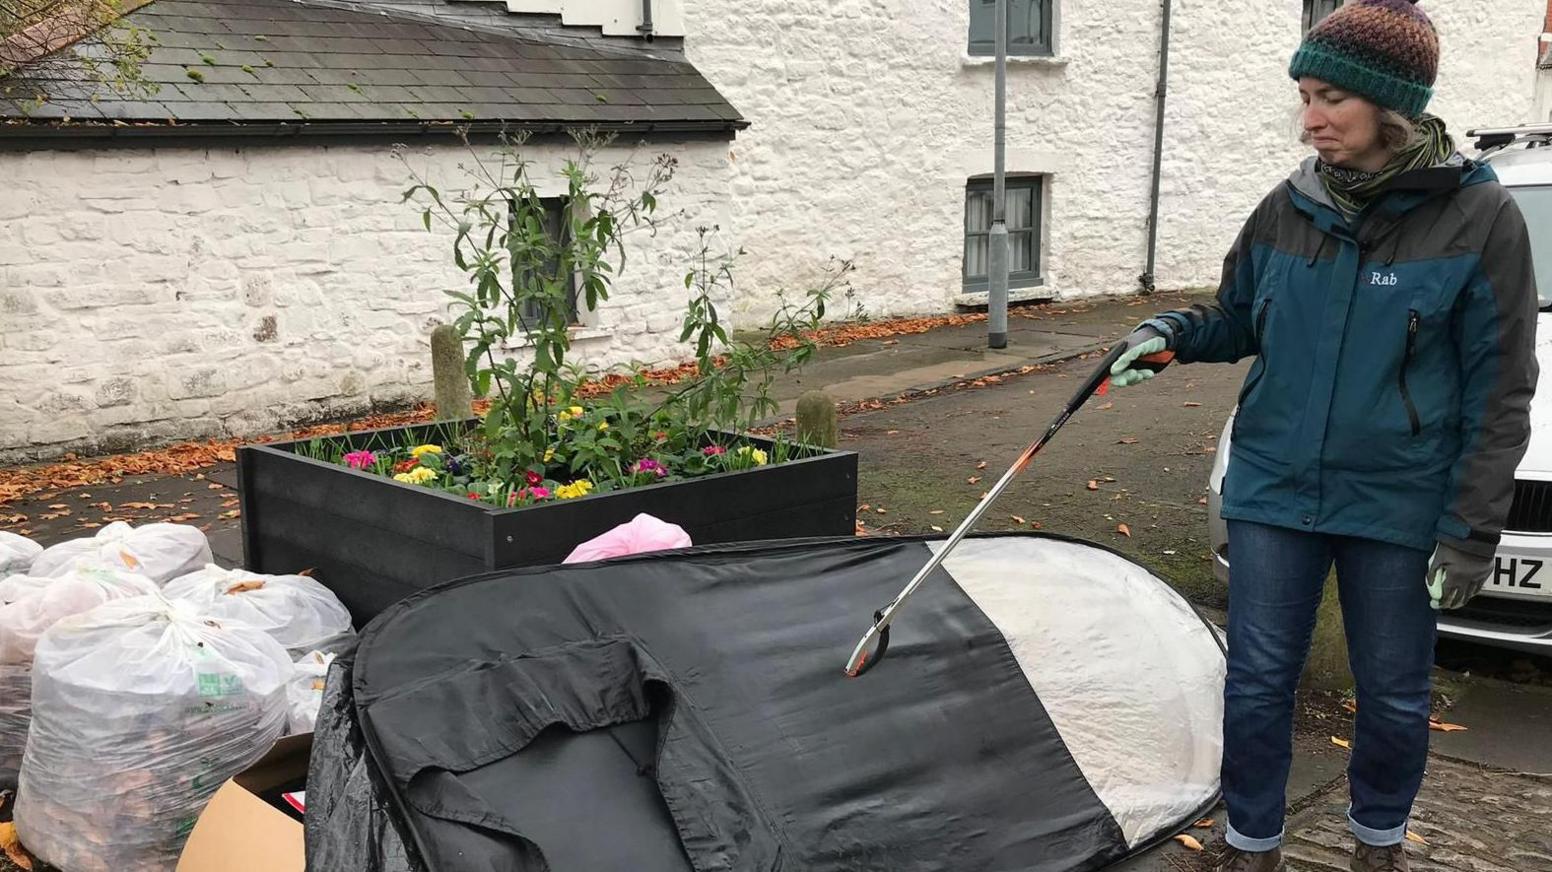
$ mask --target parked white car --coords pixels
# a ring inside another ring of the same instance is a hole
[[[1441,635],[1546,655],[1552,654],[1552,124],[1472,132],[1481,158],[1490,164],[1516,200],[1529,226],[1542,311],[1538,319],[1537,354],[1542,373],[1531,411],[1532,435],[1528,451],[1517,471],[1513,506],[1497,554],[1497,570],[1480,595],[1462,610],[1441,612],[1438,624]],[[1227,524],[1220,517],[1222,485],[1229,459],[1234,416],[1232,412],[1223,429],[1209,482],[1209,529],[1216,577],[1228,584]]]

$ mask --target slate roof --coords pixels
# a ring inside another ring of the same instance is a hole
[[[73,126],[162,127],[185,131],[284,125],[346,133],[419,126],[433,122],[582,126],[652,130],[731,132],[746,126],[738,112],[684,57],[676,41],[657,42],[567,33],[557,22],[505,13],[505,3],[474,3],[451,0],[155,0],[126,17],[154,33],[158,44],[142,69],[155,94],[126,95],[83,80],[78,55],[98,48],[89,40],[24,68],[2,84],[16,87],[12,101],[0,100],[0,136],[26,134],[21,128]],[[17,104],[14,95],[46,94],[41,106]]]

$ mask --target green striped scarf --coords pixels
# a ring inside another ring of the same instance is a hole
[[[1400,174],[1441,164],[1455,152],[1455,145],[1443,121],[1433,115],[1424,115],[1417,123],[1417,134],[1409,144],[1393,156],[1389,164],[1378,172],[1367,172],[1333,166],[1317,160],[1317,172],[1337,206],[1349,217],[1358,214],[1367,206]]]

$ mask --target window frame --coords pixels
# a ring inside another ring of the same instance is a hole
[[[545,211],[547,226],[546,233],[558,232],[557,244],[564,245],[570,233],[570,205],[565,197],[538,197],[539,202]],[[578,285],[575,271],[567,277],[569,306],[567,323],[569,327],[583,327]],[[534,305],[532,301],[525,301],[520,317],[525,331],[531,330],[531,324],[537,321],[542,313],[530,306]],[[509,229],[516,215],[516,202],[510,198],[507,202],[507,217]]]
[[[1013,0],[1009,0],[1010,6],[1008,52],[1009,57],[1054,57],[1056,39],[1054,32],[1056,21],[1055,7],[1058,0],[1028,0],[1034,4],[1038,4],[1042,20],[1043,43],[1032,47],[1013,44],[1012,33],[1014,23],[1011,6]],[[967,29],[967,52],[970,57],[991,57],[995,55],[995,33],[993,40],[979,41],[973,38],[977,9],[986,9],[989,0],[969,0],[969,19]],[[995,16],[995,6],[991,5],[987,13]]]
[[[1030,224],[1028,230],[1030,237],[1030,261],[1032,270],[1013,270],[1010,263],[1009,280],[1010,290],[1044,285],[1044,235],[1047,175],[1038,173],[1009,173],[1006,178],[1006,190],[1025,189],[1032,191]],[[987,237],[989,246],[990,227],[985,231],[970,231],[969,226],[971,194],[984,192],[990,194],[994,188],[994,178],[988,174],[969,178],[965,184],[961,241],[961,276],[963,293],[989,292],[990,275],[972,276],[968,271],[968,261],[963,250],[972,237]]]
[[[1307,33],[1317,24],[1327,16],[1344,6],[1345,0],[1304,0],[1303,7],[1303,32]],[[1317,7],[1325,10],[1317,15]]]

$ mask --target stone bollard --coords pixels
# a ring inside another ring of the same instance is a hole
[[[837,414],[834,401],[826,392],[814,390],[806,392],[799,398],[796,409],[797,427],[797,441],[803,444],[832,449],[838,446]]]
[[[463,420],[473,416],[470,384],[465,369],[465,357],[462,337],[453,326],[444,324],[433,328],[430,339],[431,345],[436,415],[438,420]]]

